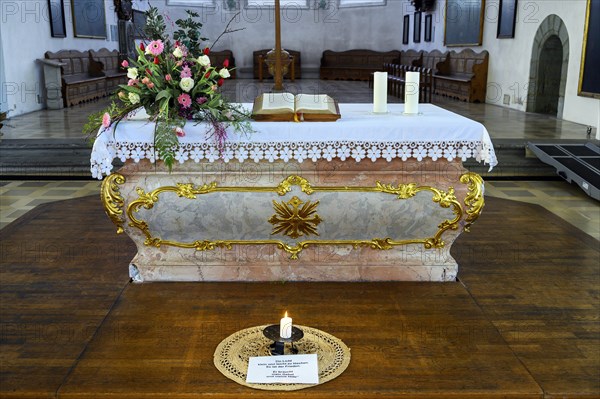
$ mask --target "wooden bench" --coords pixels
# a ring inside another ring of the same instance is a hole
[[[424,103],[432,102],[433,76],[432,69],[428,68],[398,64],[390,64],[386,63],[383,68],[388,74],[388,93],[401,98],[404,97],[406,78],[406,72],[417,72],[420,74],[419,89],[419,102]]]
[[[90,56],[88,51],[83,52],[75,50],[62,50],[55,52],[45,52],[45,59],[54,64],[61,72],[61,90],[63,102],[65,107],[78,104],[82,102],[99,98],[105,95],[105,75],[95,62],[90,63]],[[93,65],[91,69],[89,65]]]
[[[235,59],[231,50],[223,50],[221,51],[210,51],[209,56],[211,63],[211,65],[220,69],[223,65],[223,63],[227,58],[229,61],[229,65],[228,69],[230,70],[231,79],[236,79]]]
[[[401,52],[401,64],[408,66],[415,66],[419,67],[422,66],[423,54],[425,53],[422,51],[410,50],[406,50]]]
[[[487,51],[477,53],[470,49],[465,49],[458,53],[454,51],[449,52],[444,60],[437,63],[434,78],[435,93],[441,95],[459,99],[464,101],[484,103],[486,98],[487,80],[488,71],[489,55]]]
[[[120,84],[127,84],[127,73],[125,69],[121,67],[118,50],[110,50],[103,48],[97,51],[93,50],[88,51],[91,59],[91,63],[90,67],[95,71],[98,69],[105,74],[105,87],[104,94],[105,96],[112,95],[118,88]]]
[[[265,76],[266,66],[264,63],[266,56],[270,49],[264,49],[253,52],[253,73],[254,79],[258,79],[261,81],[265,78],[270,78],[270,76]],[[293,50],[284,49],[291,55],[292,61],[287,73],[283,77],[293,81],[301,78],[301,52]]]
[[[320,78],[325,79],[348,80],[361,80],[368,81],[373,72],[382,70],[383,64],[388,63],[400,64],[401,52],[396,50],[387,52],[378,52],[370,50],[359,49],[340,52],[328,50],[324,51],[322,55],[320,67]]]
[[[420,62],[415,65],[419,66],[432,69],[433,73],[437,73],[437,67],[438,63],[445,61],[447,56],[447,52],[442,52],[439,50],[433,50],[429,52],[423,52]]]

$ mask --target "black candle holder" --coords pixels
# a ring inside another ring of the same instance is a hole
[[[271,325],[266,327],[263,331],[264,336],[273,342],[269,347],[271,355],[278,356],[285,354],[286,344],[289,343],[289,354],[298,354],[298,349],[294,346],[294,342],[298,341],[304,337],[304,334],[302,330],[292,325],[292,333],[290,338],[282,338],[280,335],[280,325]]]

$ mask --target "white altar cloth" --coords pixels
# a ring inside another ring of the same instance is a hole
[[[253,162],[282,160],[286,162],[293,159],[299,162],[336,159],[357,161],[385,159],[389,162],[395,158],[421,160],[425,158],[450,160],[472,158],[489,165],[490,170],[498,163],[489,134],[483,125],[467,118],[430,104],[420,104],[420,115],[414,116],[403,115],[404,104],[389,104],[387,114],[372,114],[372,104],[339,104],[341,118],[335,122],[252,122],[253,133],[247,136],[239,136],[230,128],[228,132],[229,137],[221,154],[214,140],[206,138],[207,126],[202,123],[188,122],[184,128],[186,136],[179,138],[180,145],[175,154],[175,159],[181,163],[189,160],[214,162],[220,160],[227,162],[232,160]],[[91,158],[91,168],[92,176],[99,179],[111,173],[113,159],[118,158],[124,161],[131,159],[137,162],[142,159],[156,160],[153,142],[154,124],[139,118],[133,118],[118,124],[116,132],[112,129],[101,130],[94,143]],[[243,104],[246,108],[251,108],[251,104]]]

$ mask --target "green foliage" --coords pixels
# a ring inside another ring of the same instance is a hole
[[[194,20],[194,18],[198,18],[200,15],[193,11],[186,10],[188,17],[185,19],[177,19],[176,24],[179,29],[173,33],[173,38],[186,46],[189,52],[193,54],[200,54],[203,49],[202,42],[209,40],[206,38],[201,36],[201,29],[203,24]]]
[[[147,36],[152,40],[158,40],[162,38],[164,33],[166,29],[166,25],[163,16],[159,12],[157,8],[151,7],[146,13],[146,24],[144,30]]]
[[[182,123],[176,124],[177,121],[166,119],[157,119],[155,126],[155,136],[154,134],[155,141],[154,145],[159,157],[160,157],[171,172],[174,161],[174,152],[178,145],[178,139],[175,130],[176,127],[183,127]]]

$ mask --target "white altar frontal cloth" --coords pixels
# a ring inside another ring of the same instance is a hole
[[[175,159],[182,164],[187,161],[226,162],[234,160],[241,162],[281,161],[314,162],[320,159],[362,162],[383,159],[390,161],[395,158],[420,160],[427,159],[465,160],[472,158],[489,165],[490,171],[498,163],[490,137],[485,127],[480,123],[430,104],[420,104],[420,114],[413,116],[403,115],[404,104],[388,104],[388,114],[373,114],[371,104],[339,104],[341,118],[335,122],[251,122],[254,132],[246,136],[235,133],[232,128],[228,128],[228,139],[221,154],[215,140],[206,137],[209,130],[207,124],[190,121],[184,126],[185,136],[178,139],[180,144],[175,153]],[[129,159],[138,162],[142,159],[157,160],[154,148],[154,124],[139,116],[120,122],[115,129],[100,130],[93,147],[91,158],[91,168],[92,176],[99,179],[111,173],[113,159],[118,158],[124,162]],[[252,104],[244,104],[249,110]]]

